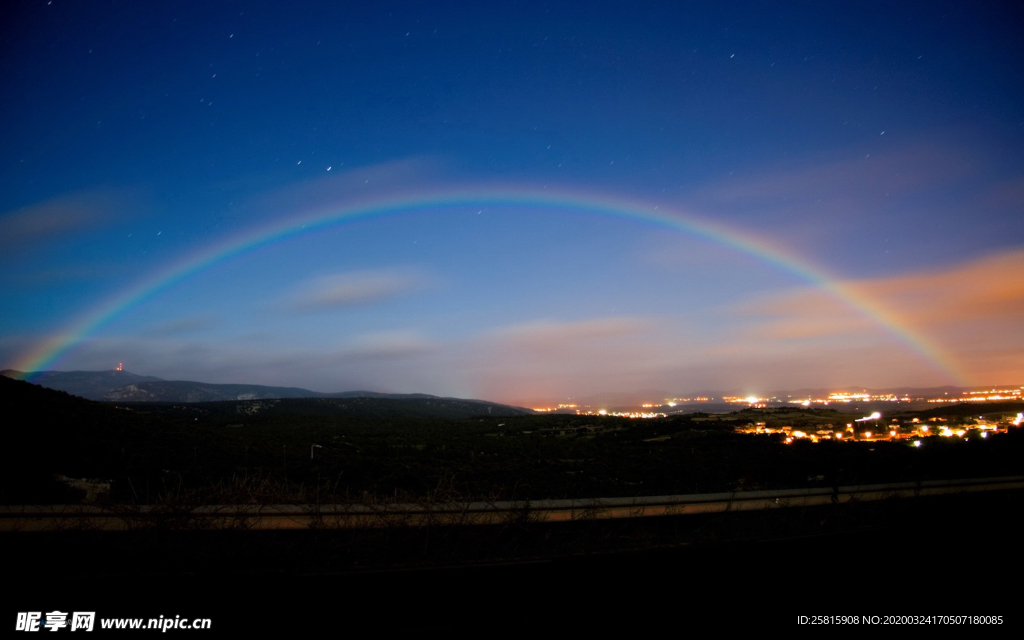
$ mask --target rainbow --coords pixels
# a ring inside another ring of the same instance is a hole
[[[644,203],[622,201],[609,197],[565,191],[515,189],[491,187],[415,194],[346,204],[306,213],[253,228],[205,247],[162,269],[108,299],[73,322],[58,335],[40,343],[19,358],[15,368],[27,372],[38,372],[51,367],[90,334],[115,317],[170,286],[227,259],[291,237],[347,221],[451,207],[475,207],[508,206],[555,209],[630,219],[678,231],[694,237],[708,240],[760,259],[815,286],[885,329],[956,383],[964,384],[965,378],[953,359],[921,335],[914,332],[876,302],[865,297],[816,266],[763,240],[723,226]]]

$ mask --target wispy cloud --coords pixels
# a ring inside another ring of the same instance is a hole
[[[505,345],[511,349],[533,351],[564,351],[606,342],[611,339],[640,335],[650,330],[653,324],[650,319],[634,317],[611,317],[577,321],[561,322],[542,320],[500,327],[487,333],[485,339]]]
[[[752,176],[736,177],[707,187],[692,194],[699,203],[714,206],[756,206],[782,210],[822,202],[842,202],[852,205],[881,201],[887,198],[907,196],[976,175],[980,160],[962,149],[937,142],[920,142],[880,152],[863,153],[859,150],[849,150],[846,157],[781,168]]]
[[[368,360],[404,358],[435,352],[441,347],[438,343],[419,332],[410,330],[381,332],[361,335],[357,337],[339,351],[337,357],[341,359]]]
[[[976,380],[1013,382],[1024,378],[1024,361],[1017,357],[1024,352],[1024,287],[1024,248],[987,256],[957,265],[923,270],[910,274],[849,282],[845,285],[883,310],[883,314],[913,334],[922,336],[954,356],[961,368]],[[813,359],[812,351],[826,345],[838,349],[857,344],[862,356],[875,361],[892,356],[883,338],[890,334],[877,322],[869,319],[817,289],[803,288],[769,298],[755,299],[730,308],[729,314],[740,324],[730,341],[740,351],[758,343],[761,349],[784,347],[787,352],[807,351],[806,357]]]
[[[1024,178],[1019,177],[999,182],[990,185],[988,189],[983,192],[979,198],[980,204],[1001,207],[1014,208],[1019,212],[1024,205]]]
[[[372,165],[356,167],[332,163],[328,161],[319,163],[322,172],[316,177],[296,182],[253,197],[243,198],[232,214],[250,221],[255,218],[276,218],[293,215],[297,212],[317,211],[343,203],[362,202],[435,187],[444,164],[440,159],[427,156],[416,156]],[[239,181],[223,185],[225,189],[247,191],[260,188],[262,176],[249,176]]]
[[[430,279],[424,272],[413,269],[395,269],[354,271],[317,277],[298,286],[295,291],[285,303],[286,307],[294,312],[313,312],[369,304],[424,289],[429,285]]]
[[[92,191],[54,198],[12,211],[0,215],[0,247],[7,253],[27,249],[33,244],[66,235],[109,222],[122,212],[128,202],[125,193],[112,191]]]
[[[876,324],[859,312],[842,302],[816,288],[802,288],[766,297],[757,296],[726,308],[725,313],[732,318],[741,322],[743,336],[760,341],[777,341],[804,340],[855,335],[875,329]]]
[[[977,323],[1024,322],[1024,249],[1017,249],[987,256],[963,264],[901,276],[871,280],[854,285],[868,295],[880,297],[916,325],[923,326],[943,325],[953,331]]]
[[[143,335],[154,338],[159,338],[170,337],[189,334],[199,332],[210,328],[216,326],[216,320],[209,316],[193,316],[160,323],[151,327],[145,331]]]
[[[123,265],[111,263],[47,268],[34,271],[20,272],[12,271],[1,276],[5,282],[18,286],[29,286],[33,287],[46,286],[58,283],[77,282],[91,280],[96,280],[123,272]]]
[[[658,318],[623,316],[566,321],[539,320],[498,327],[466,341],[457,357],[459,373],[465,377],[463,384],[481,396],[519,402],[526,398],[550,397],[553,390],[571,393],[649,386],[655,383],[670,359],[678,355],[675,349],[665,349],[665,328]]]
[[[972,210],[972,233],[995,227],[1006,230],[1006,216],[994,203],[979,203],[979,194],[991,186],[995,160],[959,140],[937,135],[897,145],[880,136],[878,143],[855,147],[808,162],[807,158],[732,176],[688,193],[687,204],[710,216],[723,216],[753,232],[769,234],[775,241],[808,258],[831,264],[838,260],[864,264],[854,256],[881,255],[905,268],[937,261],[937,257],[929,255],[925,247],[947,242],[949,230],[963,228],[963,211]],[[1012,197],[1013,186],[1006,186],[1010,193],[993,193],[992,198]]]

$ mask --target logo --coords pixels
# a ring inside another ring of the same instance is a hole
[[[95,620],[95,612],[71,612],[69,622],[69,612],[54,611],[46,613],[40,612],[17,612],[16,631],[37,632],[41,630],[56,631],[69,627],[71,631],[83,630],[89,632],[93,631]]]

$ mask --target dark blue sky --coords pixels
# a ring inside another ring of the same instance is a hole
[[[167,377],[302,385],[322,390],[367,387],[528,401],[608,390],[738,388],[759,391],[817,382],[839,385],[928,384],[952,381],[939,356],[966,380],[982,383],[1020,381],[1024,248],[1024,107],[1020,8],[1014,3],[714,3],[474,3],[78,2],[7,2],[0,25],[0,228],[3,256],[0,356],[6,366],[24,365],[47,339],[74,332],[77,321],[163,268],[247,230],[353,202],[436,189],[568,190],[720,223],[830,276],[833,292],[755,255],[639,221],[542,206],[455,206],[348,222],[222,261],[116,314],[50,364],[56,368],[108,368],[122,360],[130,370]],[[855,293],[861,308],[835,295],[836,288]]]

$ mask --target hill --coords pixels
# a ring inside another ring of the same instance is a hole
[[[364,399],[410,401],[403,404],[373,403],[326,403],[308,405],[314,414],[347,415],[366,417],[435,417],[454,419],[482,414],[498,416],[531,414],[533,410],[470,399],[447,398],[421,393],[395,394],[360,390],[329,393],[318,392],[302,388],[268,386],[252,384],[216,384],[191,381],[172,381],[150,376],[142,376],[125,371],[49,371],[29,373],[5,369],[0,376],[20,380],[28,380],[37,385],[91,400],[124,403],[196,403],[290,399]]]
[[[24,372],[9,369],[0,372],[0,376],[20,380],[29,380],[34,384],[91,400],[103,400],[105,395],[116,389],[133,384],[163,381],[158,377],[138,375],[127,371],[112,370],[102,371],[58,371]]]
[[[185,406],[166,402],[124,403],[118,406],[172,418],[179,418],[200,415],[206,420],[238,421],[239,417],[332,416],[376,420],[421,419],[460,420],[483,416],[498,417],[535,415],[533,410],[483,401],[429,396],[408,398],[364,397],[353,396],[341,398],[330,397],[310,398],[281,398],[189,403]]]
[[[247,400],[318,397],[324,395],[306,389],[287,387],[276,387],[248,384],[212,384],[190,381],[174,381],[158,380],[156,381],[142,381],[109,390],[98,399],[121,402],[208,402],[234,400]]]

